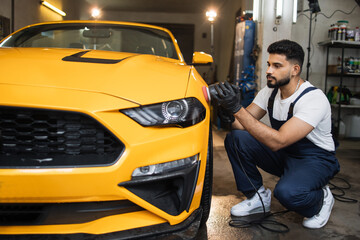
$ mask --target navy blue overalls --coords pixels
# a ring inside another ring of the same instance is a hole
[[[274,190],[274,195],[280,202],[284,206],[288,209],[296,212],[306,217],[311,217],[318,213],[321,209],[323,201],[323,188],[334,175],[338,172],[340,168],[334,152],[327,151],[317,146],[310,141],[306,137],[291,145],[278,151],[274,152],[251,136],[247,131],[239,130],[232,130],[227,136],[225,140],[225,147],[232,166],[238,190],[242,192],[247,198],[252,197],[255,191],[244,173],[240,164],[240,161],[253,184],[258,189],[263,185],[262,178],[257,166],[269,173],[281,177]],[[273,108],[274,100],[278,90],[276,87],[270,97],[268,103],[268,112],[272,128],[279,130],[282,125],[293,116],[293,109],[295,104],[304,94],[315,89],[315,87],[309,87],[302,92],[290,105],[288,116],[286,121],[280,121],[273,118]]]

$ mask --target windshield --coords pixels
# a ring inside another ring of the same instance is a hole
[[[34,26],[23,30],[11,36],[3,41],[0,45],[0,47],[23,47],[68,48],[89,49],[148,54],[171,58],[178,59],[178,56],[171,38],[167,32],[156,29],[134,26],[110,24],[90,23],[65,23],[63,24],[49,24]]]

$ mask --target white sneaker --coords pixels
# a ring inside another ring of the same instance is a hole
[[[263,207],[259,197],[257,193],[252,197],[252,198],[244,200],[231,208],[231,215],[239,217],[242,216],[247,216],[252,214],[261,213],[263,212]],[[262,199],[265,208],[265,212],[269,212],[270,211],[271,199],[271,191],[270,189],[266,189],[262,186],[258,191]]]
[[[334,205],[334,199],[329,187],[330,186],[326,186],[323,188],[324,194],[324,198],[323,205],[319,213],[310,218],[304,218],[303,222],[303,226],[307,228],[316,229],[325,226],[329,219],[333,205]]]

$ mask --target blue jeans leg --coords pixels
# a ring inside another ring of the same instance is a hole
[[[323,198],[324,194],[322,188],[324,187],[337,171],[337,165],[334,164],[321,157],[315,155],[301,158],[287,158],[284,173],[277,184],[274,190],[274,196],[278,199],[280,203],[288,209],[296,212],[305,217],[312,217],[320,211],[323,203]]]
[[[226,136],[225,143],[225,147],[233,169],[234,176],[236,181],[237,189],[242,192],[245,196],[250,197],[254,194],[255,191],[252,185],[249,181],[249,179],[258,190],[263,184],[261,175],[257,168],[257,166],[269,173],[280,177],[283,173],[284,165],[284,156],[281,151],[275,152],[271,151],[268,147],[258,141],[246,131],[240,130],[233,130]],[[244,169],[246,173],[243,172],[242,165]]]

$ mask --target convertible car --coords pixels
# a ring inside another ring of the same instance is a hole
[[[35,24],[21,29],[0,41],[0,62],[1,68],[0,91],[0,239],[40,239],[45,236],[49,239],[114,239],[147,238],[175,235],[184,240],[202,224],[206,222],[210,212],[212,176],[212,143],[208,89],[206,84],[193,66],[197,64],[211,64],[212,57],[202,52],[194,52],[192,64],[185,62],[175,39],[168,30],[155,26],[134,23],[101,21],[64,21]]]

